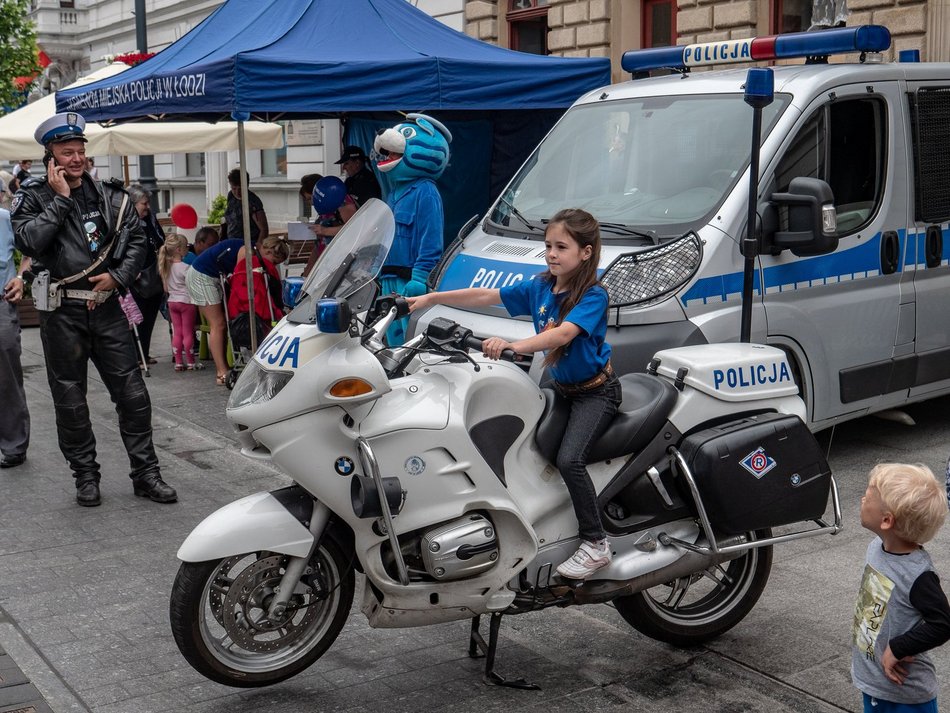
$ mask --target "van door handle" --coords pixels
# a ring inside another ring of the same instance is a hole
[[[939,225],[931,225],[927,227],[925,238],[925,254],[926,266],[929,268],[940,266],[942,262],[943,244],[942,231]]]
[[[900,243],[898,235],[896,231],[887,231],[882,234],[881,243],[881,270],[882,274],[887,275],[896,272],[899,265],[900,255]]]

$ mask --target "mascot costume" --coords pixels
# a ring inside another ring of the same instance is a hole
[[[429,273],[440,259],[443,249],[443,204],[435,182],[441,176],[449,162],[449,144],[452,139],[451,133],[439,121],[422,114],[408,114],[404,122],[379,134],[374,141],[378,171],[387,175],[393,184],[386,199],[395,217],[396,235],[381,274],[382,293],[392,292],[409,297],[424,294]],[[404,343],[408,317],[393,323],[386,335],[391,347]]]

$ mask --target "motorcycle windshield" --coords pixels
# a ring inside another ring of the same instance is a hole
[[[348,300],[359,293],[361,289],[376,279],[390,250],[395,232],[395,222],[391,211],[387,204],[377,199],[369,199],[329,242],[301,289],[301,296],[296,307],[291,311],[287,318],[290,322],[305,324],[314,323],[316,302],[324,298],[340,298]]]

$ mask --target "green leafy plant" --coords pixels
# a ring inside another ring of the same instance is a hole
[[[7,109],[15,108],[25,101],[25,88],[41,70],[37,60],[38,55],[35,26],[28,16],[31,8],[30,0],[0,0],[0,36],[4,50],[0,54],[0,115]]]
[[[15,248],[13,253],[17,274],[20,274],[20,266],[22,259],[22,255],[20,251]],[[28,299],[32,297],[31,290],[31,284],[28,282],[24,282],[23,291],[23,298]]]
[[[226,197],[220,194],[213,199],[211,206],[211,209],[208,215],[208,223],[214,225],[220,224],[223,220],[227,204]]]

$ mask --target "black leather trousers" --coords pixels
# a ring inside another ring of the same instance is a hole
[[[98,480],[100,467],[96,459],[96,441],[92,430],[87,399],[87,382],[88,360],[92,360],[110,394],[118,415],[119,430],[130,460],[130,476],[134,479],[159,470],[152,439],[150,399],[139,368],[136,350],[126,317],[115,295],[89,312],[84,301],[64,299],[60,308],[52,312],[41,312],[41,336],[44,348],[48,378],[55,409],[59,446],[70,465],[78,485],[89,480]]]

